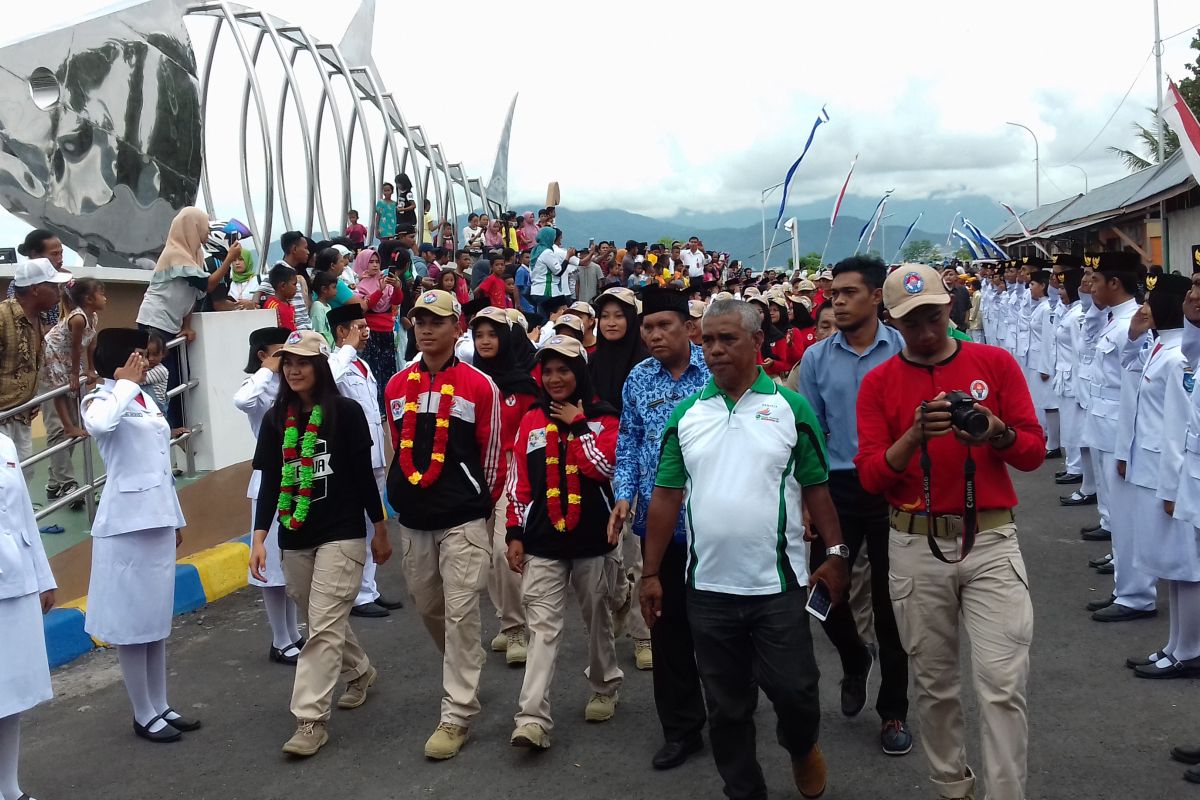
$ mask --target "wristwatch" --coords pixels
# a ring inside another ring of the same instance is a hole
[[[848,560],[850,554],[850,550],[848,546],[844,544],[840,544],[826,548],[826,556],[837,556],[842,558]]]

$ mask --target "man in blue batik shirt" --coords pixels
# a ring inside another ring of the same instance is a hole
[[[662,433],[677,403],[705,386],[710,376],[701,348],[691,343],[691,334],[697,322],[690,319],[686,293],[653,287],[644,290],[641,335],[652,357],[634,366],[625,382],[613,488],[616,501],[610,520],[610,535],[619,535],[633,507],[636,511],[631,528],[640,537],[645,537],[646,515],[653,491],[659,460]],[[652,630],[654,698],[666,741],[651,760],[656,770],[677,767],[701,747],[706,714],[685,605],[686,532],[682,510],[672,541],[665,553],[659,574],[642,576],[642,580],[660,580],[663,590],[662,615]]]

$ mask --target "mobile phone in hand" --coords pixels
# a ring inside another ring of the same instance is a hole
[[[811,588],[805,608],[810,614],[820,621],[826,621],[832,605],[831,597],[827,587],[823,582],[819,581]]]

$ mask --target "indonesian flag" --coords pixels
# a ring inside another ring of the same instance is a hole
[[[858,154],[856,154],[837,198],[831,214],[830,223],[830,228],[833,228],[841,207],[852,175],[858,158]]]
[[[1194,177],[1200,184],[1200,123],[1186,103],[1174,82],[1170,81],[1168,87],[1168,95],[1164,106],[1160,112],[1164,120],[1177,135],[1185,158]]]

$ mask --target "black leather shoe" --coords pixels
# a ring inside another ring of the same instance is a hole
[[[1157,617],[1157,609],[1145,610],[1137,610],[1115,603],[1093,613],[1092,619],[1099,622],[1120,622]]]
[[[1200,658],[1183,661],[1167,656],[1169,663],[1163,667],[1152,664],[1137,666],[1134,670],[1135,675],[1140,678],[1157,679],[1182,678],[1189,678],[1200,675]]]
[[[182,733],[177,729],[169,725],[166,726],[160,730],[152,732],[150,728],[154,726],[161,718],[161,716],[156,716],[145,726],[140,725],[136,720],[133,720],[133,729],[135,734],[141,738],[157,743],[166,743],[178,741],[182,738]]]
[[[1097,498],[1096,494],[1090,494],[1086,495],[1078,490],[1067,496],[1060,496],[1060,504],[1067,507],[1082,506],[1089,506],[1097,504]]]
[[[378,618],[390,616],[390,611],[374,602],[354,606],[350,613],[352,616],[369,618]]]
[[[191,732],[201,728],[201,723],[199,719],[188,718],[181,715],[174,719],[170,719],[166,715],[170,713],[174,713],[178,715],[180,713],[169,707],[162,715],[163,720],[171,727],[182,732]]]
[[[668,741],[664,743],[652,758],[652,764],[655,770],[666,770],[675,768],[685,763],[689,756],[701,750],[703,746],[703,739],[698,736],[696,738],[682,741]]]
[[[1200,784],[1200,767],[1194,767],[1185,771],[1184,775],[1184,779],[1189,782],[1196,784]]]
[[[1126,667],[1132,670],[1140,666],[1152,665],[1166,656],[1161,652],[1157,651],[1145,658],[1135,658],[1133,657],[1127,658],[1125,663]],[[1200,761],[1195,762],[1185,762],[1188,763],[1200,763]]]
[[[1055,477],[1055,483],[1059,485],[1064,485],[1081,484],[1083,480],[1083,476],[1078,474],[1065,473]]]
[[[1088,566],[1094,569],[1098,569],[1112,562],[1113,557],[1111,553],[1096,559],[1090,559],[1088,562]]]
[[[1061,448],[1057,448],[1055,449],[1046,451],[1045,455],[1045,459],[1049,460],[1054,459],[1058,459],[1063,457],[1063,453]]]
[[[1090,612],[1094,612],[1112,605],[1115,601],[1115,595],[1110,595],[1106,598],[1089,602],[1086,606],[1086,610]]]
[[[873,665],[873,660],[862,673],[844,676],[840,684],[841,710],[844,716],[852,718],[860,714],[867,702],[867,685]]]
[[[1099,528],[1099,529],[1081,534],[1081,538],[1086,541],[1111,541],[1112,535],[1110,531],[1104,528]]]
[[[1100,575],[1115,575],[1115,564],[1111,561],[1096,568],[1096,573]]]
[[[387,598],[382,595],[380,595],[374,602],[385,609],[392,610],[400,609],[404,607],[403,601],[397,598],[395,599]]]
[[[1170,756],[1172,759],[1185,764],[1194,765],[1200,764],[1200,745],[1192,747],[1186,746],[1181,746],[1173,747],[1170,752]]]
[[[293,666],[297,664],[299,652],[302,646],[296,645],[290,645],[284,649],[277,648],[271,645],[269,649],[269,660],[275,663]],[[289,655],[286,653],[294,648],[297,652],[295,654]]]
[[[1080,534],[1088,533],[1100,530],[1103,526],[1099,523],[1093,524],[1095,525],[1084,526],[1080,528]]]

